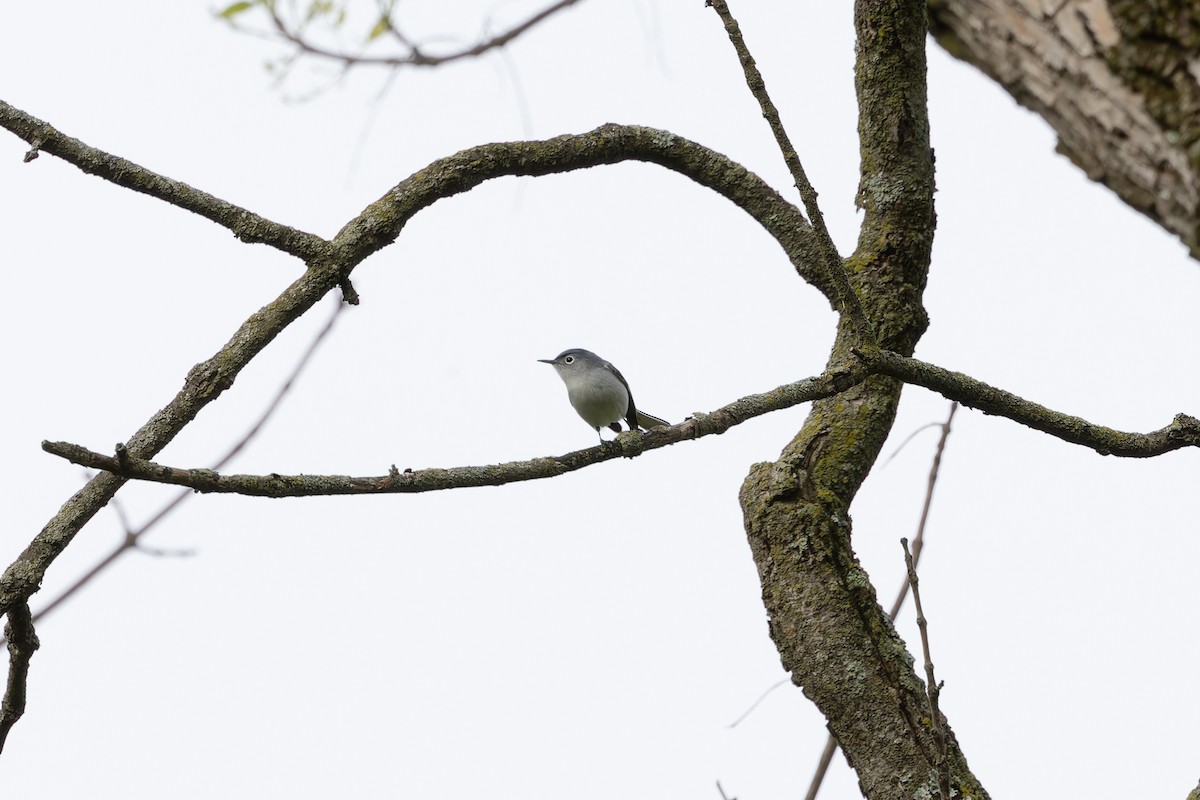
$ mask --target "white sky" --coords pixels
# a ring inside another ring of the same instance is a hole
[[[751,462],[776,458],[808,407],[760,418],[725,434],[538,483],[426,495],[274,501],[196,496],[146,543],[198,551],[187,559],[130,554],[40,627],[26,715],[12,732],[2,763],[5,797],[520,797],[524,798],[717,797],[714,780],[742,799],[798,797],[825,740],[823,721],[797,689],[781,688],[735,730],[726,726],[783,674],[770,639],[735,496]],[[497,181],[428,209],[354,275],[361,297],[236,471],[382,474],[388,468],[478,464],[567,452],[594,442],[543,359],[571,346],[592,348],[620,366],[645,410],[674,420],[821,371],[834,317],[769,237],[725,200],[655,166],[630,164],[547,178]],[[734,157],[787,193],[789,181],[715,14],[700,2],[585,1],[498,56],[399,77],[382,96],[383,73],[364,71],[301,103],[329,69],[303,68],[279,91],[262,65],[281,50],[215,23],[206,3],[9,3],[0,32],[0,97],[89,143],[277,220],[327,237],[412,170],[472,144],[580,132],[609,121],[664,127]],[[1198,779],[1197,506],[1193,451],[1142,462],[1104,458],[999,419],[960,413],[935,499],[921,579],[944,708],[975,771],[994,796],[1183,797]],[[926,301],[933,321],[917,355],[1100,423],[1147,432],[1200,407],[1194,357],[1200,270],[1179,245],[1054,155],[1052,133],[981,76],[931,48],[929,74],[940,222]],[[42,438],[111,449],[172,397],[188,371],[299,274],[300,264],[264,246],[246,246],[210,222],[95,179],[47,155],[23,165],[24,142],[0,133],[0,230],[10,297],[0,323],[6,347],[2,560],[7,565],[84,478],[79,469],[40,452]],[[853,249],[857,168],[849,4],[734,4],[734,11],[795,140],[841,249]],[[913,535],[936,433],[928,431],[870,477],[853,508],[856,549],[887,605],[904,570],[898,538]],[[159,458],[166,463],[203,467],[240,435],[332,308],[327,304],[282,337]],[[100,513],[50,571],[35,610],[122,539],[112,509]],[[483,8],[510,22],[540,4],[466,2],[453,20],[431,3],[404,3],[416,31],[474,30]],[[949,402],[920,389],[908,389],[888,452],[918,426],[944,418]],[[135,525],[152,515],[173,491],[130,485],[119,499]],[[822,797],[857,797],[854,778],[838,756]],[[916,644],[910,608],[898,627]]]

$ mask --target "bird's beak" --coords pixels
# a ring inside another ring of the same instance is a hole
[[[554,364],[554,360],[541,359],[538,359],[539,362],[553,365]]]

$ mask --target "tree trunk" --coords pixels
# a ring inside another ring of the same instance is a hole
[[[988,796],[970,770],[944,717],[932,714],[925,687],[852,548],[849,508],[891,429],[902,385],[891,378],[876,376],[832,398],[816,402],[803,427],[775,462],[754,465],[739,493],[747,535],[759,575],[772,636],[785,669],[821,711],[859,780],[863,794],[872,800],[908,800],[913,797],[968,797],[985,800]],[[858,0],[855,11],[861,176],[858,200],[865,212],[856,253],[846,261],[847,273],[880,346],[910,355],[928,323],[922,302],[935,225],[933,206],[933,161],[929,141],[925,78],[926,24],[922,0]],[[830,364],[842,363],[860,344],[857,329],[843,312]]]
[[[1197,182],[1200,146],[1200,7],[1187,0],[1165,0],[1155,3],[1114,0],[929,0],[928,9],[931,34],[949,53],[976,66],[1004,87],[1018,102],[1042,116],[1058,134],[1058,150],[1127,203],[1181,239],[1194,257],[1200,257],[1200,190]]]

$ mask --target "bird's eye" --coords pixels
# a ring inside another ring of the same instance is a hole
[[[565,364],[570,364],[574,362],[575,358],[574,356],[567,356],[563,359]]]

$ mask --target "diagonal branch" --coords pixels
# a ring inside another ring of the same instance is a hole
[[[36,159],[40,152],[50,153],[75,166],[86,173],[96,175],[114,184],[163,200],[172,205],[195,213],[229,229],[239,239],[248,243],[264,243],[307,261],[316,258],[327,245],[320,237],[275,222],[183,183],[155,173],[129,161],[89,146],[60,132],[50,125],[0,100],[0,125],[31,145],[25,157],[26,162]]]
[[[846,274],[843,261],[829,233],[819,206],[816,191],[809,180],[797,153],[784,128],[777,109],[767,91],[764,79],[747,47],[737,22],[730,11],[726,0],[707,0],[706,5],[713,7],[722,21],[742,67],[747,85],[758,102],[764,118],[766,119],[803,202],[806,213],[815,233],[826,270],[837,293],[839,309],[847,315],[859,341],[866,347],[874,345],[876,341],[873,329]]]
[[[487,486],[554,477],[595,464],[623,457],[629,458],[679,442],[723,433],[751,418],[838,393],[864,378],[860,368],[839,370],[783,386],[763,394],[748,396],[707,414],[697,416],[672,427],[641,433],[628,432],[609,443],[555,457],[546,457],[495,465],[398,471],[394,466],[386,476],[364,477],[325,475],[221,475],[209,469],[188,470],[162,465],[130,455],[122,446],[115,457],[103,455],[66,442],[42,442],[43,450],[75,463],[113,473],[126,478],[185,486],[199,492],[232,493],[273,498],[336,495],[416,493],[448,489]]]
[[[68,587],[33,614],[33,621],[37,622],[50,614],[103,572],[120,557],[131,550],[139,548],[145,549],[141,542],[143,536],[151,531],[185,501],[195,494],[185,490],[180,492],[137,529],[125,523],[125,534],[121,541],[91,568]],[[297,361],[293,369],[254,423],[229,450],[215,462],[212,469],[219,469],[240,454],[261,431],[293,387],[303,371],[332,330],[335,322],[347,306],[343,303],[338,303],[326,323],[318,332]]]
[[[872,371],[887,375],[911,384],[919,385],[990,415],[1001,416],[1068,442],[1090,448],[1101,454],[1132,458],[1150,458],[1183,448],[1200,446],[1200,419],[1179,413],[1167,427],[1145,434],[1124,432],[1096,424],[1075,416],[1053,410],[967,376],[912,358],[881,350],[876,352],[858,354]]]

